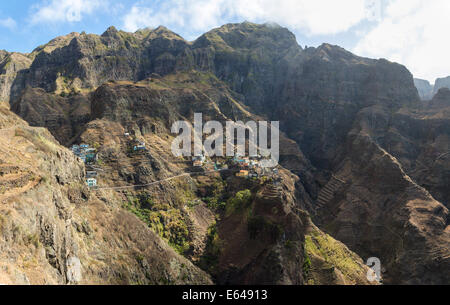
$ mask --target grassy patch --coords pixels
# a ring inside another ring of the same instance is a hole
[[[35,246],[35,248],[39,248],[40,244],[39,237],[40,236],[36,233],[32,234],[27,234],[25,238],[25,242],[27,245],[31,245],[31,244]]]
[[[355,279],[362,270],[361,266],[357,262],[358,258],[340,243],[327,234],[314,231],[310,234],[305,236],[305,256],[308,257],[314,256],[320,258],[332,266],[338,268],[347,278]]]
[[[189,241],[190,240],[188,226],[184,217],[180,210],[173,208],[167,204],[156,204],[147,194],[143,193],[135,197],[128,195],[128,201],[124,203],[124,207],[135,215],[144,222],[155,232],[168,242],[178,253],[183,254],[190,248]]]
[[[46,153],[52,153],[57,151],[58,149],[58,145],[45,137],[38,131],[36,130],[29,130],[19,127],[15,129],[15,136],[18,137],[22,137],[28,140],[35,146],[40,150]]]

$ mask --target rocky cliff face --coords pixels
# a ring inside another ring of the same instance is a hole
[[[78,136],[82,130],[84,125],[91,120],[90,100],[84,95],[80,94],[73,94],[68,96],[64,96],[47,93],[43,88],[38,88],[26,87],[12,105],[11,109],[22,117],[32,126],[44,126],[48,128],[60,143],[67,146],[71,144],[74,138]]]
[[[31,65],[32,61],[28,56],[23,54],[17,53],[8,53],[1,50],[0,57],[0,102],[9,101],[10,96],[10,92],[16,89],[13,87],[15,80],[20,79],[19,72],[27,68]]]
[[[441,268],[448,270],[448,252],[445,245],[449,244],[448,222],[449,216],[447,208],[433,198],[428,191],[418,185],[404,172],[399,161],[378,145],[367,133],[366,127],[359,126],[348,135],[346,157],[336,168],[330,180],[319,193],[318,202],[318,222],[325,227],[327,232],[336,237],[362,256],[373,254],[384,262],[386,282],[402,282],[406,284],[417,284],[426,282],[432,284],[449,281],[447,273],[437,272]]]
[[[434,85],[433,87],[427,80],[417,79],[415,77],[414,82],[414,83],[419,93],[420,98],[425,101],[428,100],[430,100],[433,96]]]
[[[295,191],[295,183],[298,178],[287,171],[282,171],[283,184],[279,187],[275,187],[269,183],[262,184],[228,180],[229,192],[233,194],[237,185],[243,184],[251,189],[247,198],[239,191],[235,196],[227,208],[222,220],[212,229],[213,233],[207,248],[208,269],[220,284],[244,283],[248,284],[315,285],[325,284],[350,285],[356,284],[365,285],[370,284],[366,277],[367,269],[363,261],[343,244],[335,240],[317,228],[312,222],[309,215],[299,207],[305,199]],[[242,194],[243,200],[237,200]]]
[[[431,85],[428,81],[419,79],[414,79],[415,84],[418,90],[420,96],[422,100],[428,101],[432,99],[439,91],[440,89],[445,88],[449,88],[450,90],[450,75],[449,77],[441,78],[436,79],[435,84]]]
[[[433,91],[433,94],[439,93],[437,92],[442,88],[450,88],[450,75],[449,77],[441,78],[436,79]]]
[[[249,184],[221,175],[211,178],[194,177],[169,184],[122,192],[112,190],[102,193],[86,210],[93,209],[111,201],[118,202],[117,214],[129,210],[143,221],[129,222],[147,232],[156,232],[163,240],[210,274],[218,283],[290,283],[366,283],[361,258],[376,256],[383,261],[385,282],[414,284],[449,283],[449,157],[449,90],[441,89],[431,101],[422,102],[411,74],[405,67],[386,61],[359,57],[337,46],[324,44],[316,48],[302,49],[291,32],[279,26],[245,23],[218,27],[190,43],[164,27],[129,33],[110,28],[101,36],[74,33],[54,40],[26,56],[31,62],[13,69],[8,85],[0,87],[10,99],[11,109],[34,126],[47,127],[62,145],[83,141],[99,147],[99,155],[104,171],[99,179],[106,185],[125,185],[148,184],[189,170],[185,160],[175,160],[170,153],[170,123],[180,119],[192,121],[194,112],[203,112],[205,120],[279,120],[282,131],[281,160],[284,175],[282,188],[276,191],[263,183]],[[150,152],[142,156],[131,155],[127,147],[126,131],[149,144]],[[240,209],[224,210],[217,207],[221,202],[242,204]],[[253,246],[247,255],[237,255],[243,244]],[[193,281],[205,280],[204,273],[190,265],[198,276]],[[9,53],[1,53],[2,63]]]

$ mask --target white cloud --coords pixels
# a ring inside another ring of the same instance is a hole
[[[204,31],[221,24],[226,20],[246,20],[256,22],[275,22],[295,30],[301,30],[308,35],[318,35],[333,34],[345,31],[356,25],[367,17],[365,6],[368,0],[348,0],[344,1],[328,0],[280,0],[276,1],[270,0],[249,0],[245,1],[235,0],[168,0],[152,4],[155,10],[149,1],[141,1],[133,6],[123,19],[125,30],[134,31],[142,27],[163,25],[174,28],[188,27],[192,31]]]
[[[82,20],[83,16],[87,14],[91,14],[97,9],[106,4],[106,0],[52,0],[50,1],[46,1],[45,4],[38,5],[34,7],[34,12],[31,17],[31,23],[38,23],[45,22],[49,23],[60,22],[78,22]]]
[[[450,0],[435,0],[431,1],[417,0],[391,0],[386,8],[382,21],[366,34],[358,43],[354,50],[357,54],[373,57],[382,57],[406,65],[416,77],[424,78],[433,82],[436,77],[450,75],[450,43],[447,32],[450,27]]]
[[[17,25],[16,21],[10,17],[9,17],[5,19],[0,19],[0,26],[5,27],[11,30],[15,29]]]
[[[361,0],[348,0],[344,1],[326,0],[317,0],[313,1],[307,0],[282,0],[276,1],[268,0],[250,1],[251,5],[249,9],[246,7],[236,4],[237,11],[237,15],[250,20],[268,20],[283,24],[294,30],[301,30],[310,35],[317,35],[334,34],[346,31],[366,18],[365,5],[365,1]]]
[[[223,16],[229,14],[229,8],[222,6],[235,0],[228,1],[220,0],[184,0],[180,1],[174,0],[170,0],[159,3],[157,9],[145,6],[146,2],[142,2],[134,5],[128,13],[124,16],[123,20],[125,30],[134,31],[140,28],[147,27],[155,27],[160,25],[164,25],[169,27],[178,28],[188,27],[193,31],[202,31],[218,25]]]

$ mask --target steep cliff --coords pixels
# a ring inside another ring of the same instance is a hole
[[[425,101],[430,100],[433,96],[434,85],[433,87],[427,80],[417,79],[415,77],[414,82],[414,83],[419,93],[420,98]]]
[[[27,55],[19,53],[8,53],[1,50],[0,57],[0,102],[9,101],[10,96],[10,92],[15,90],[14,84],[17,80],[21,78],[20,73],[19,72],[27,68],[31,65],[32,61]]]
[[[439,93],[437,92],[442,88],[450,88],[450,76],[442,78],[440,78],[436,79],[435,84],[433,90],[433,94]]]

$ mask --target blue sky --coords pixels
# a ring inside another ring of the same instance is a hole
[[[446,30],[450,28],[450,0],[347,0],[341,1],[327,0],[157,0],[22,0],[20,1],[0,1],[0,48],[10,51],[29,52],[57,36],[73,32],[84,32],[100,34],[109,26],[114,25],[119,29],[134,31],[139,28],[164,25],[191,41],[210,29],[226,23],[248,21],[260,23],[275,22],[288,28],[295,33],[300,45],[316,46],[325,42],[339,45],[359,55],[375,58],[385,58],[406,65],[416,77],[424,78],[434,82],[434,78],[450,75],[450,41]]]

